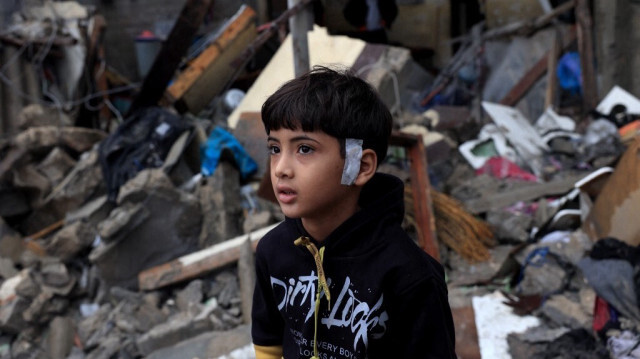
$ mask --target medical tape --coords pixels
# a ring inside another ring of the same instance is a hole
[[[355,181],[360,170],[360,165],[362,157],[362,148],[363,140],[359,139],[345,138],[345,162],[342,175],[341,184],[344,185],[352,185]]]

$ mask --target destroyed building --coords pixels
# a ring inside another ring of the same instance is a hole
[[[79,1],[16,0],[0,2],[0,358],[253,358],[249,328],[254,275],[253,250],[261,237],[283,219],[271,193],[260,108],[267,95],[297,74],[299,64],[335,64],[352,69],[376,88],[395,117],[390,154],[380,169],[406,181],[406,228],[420,247],[444,264],[456,329],[456,348],[459,358],[640,358],[639,210],[640,206],[640,49],[631,45],[640,40],[640,2],[632,0],[520,0],[397,0],[398,17],[387,31],[387,43],[363,42],[341,12],[346,0],[286,1],[141,0]]]

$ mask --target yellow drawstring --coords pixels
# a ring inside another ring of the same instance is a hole
[[[295,246],[304,245],[309,250],[314,258],[316,264],[318,281],[318,286],[316,292],[316,296],[314,316],[314,356],[310,359],[318,359],[317,342],[318,315],[320,303],[320,295],[323,290],[328,302],[328,308],[330,312],[330,294],[324,271],[322,265],[325,247],[321,247],[319,251],[316,246],[306,237],[302,236],[294,241]]]

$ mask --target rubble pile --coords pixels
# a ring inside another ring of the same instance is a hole
[[[259,113],[263,99],[293,74],[291,37],[281,37],[267,64],[254,76],[246,71],[251,56],[295,13],[286,12],[267,27],[256,27],[256,11],[244,5],[186,54],[187,60],[157,58],[141,85],[124,79],[102,61],[104,20],[96,10],[73,2],[48,3],[21,11],[0,35],[2,97],[0,158],[0,358],[124,358],[227,357],[250,343],[250,313],[253,284],[253,249],[262,236],[283,219],[270,190],[264,132]],[[400,44],[375,44],[331,34],[331,30],[317,25],[308,33],[310,57],[318,63],[339,63],[354,70],[376,88],[394,115],[395,127],[389,157],[379,170],[399,175],[407,184],[406,228],[420,246],[445,264],[456,330],[457,352],[461,358],[640,358],[640,317],[638,277],[640,230],[637,219],[640,178],[640,99],[617,85],[600,98],[593,98],[594,72],[584,61],[585,4],[571,0],[539,13],[496,16],[489,1],[485,10],[488,19],[457,39],[457,50],[436,75],[417,62],[414,53]],[[176,51],[179,34],[194,33],[194,25],[177,22],[162,47]],[[414,202],[423,198],[431,205],[426,214]],[[247,91],[229,87],[251,78]],[[196,11],[195,5],[188,2],[182,12]]]

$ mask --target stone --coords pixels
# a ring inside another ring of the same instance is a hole
[[[69,301],[67,298],[58,296],[49,291],[43,290],[37,297],[32,300],[28,308],[24,311],[23,316],[26,321],[35,324],[43,324],[49,322],[54,316],[63,314],[69,305]]]
[[[4,257],[0,257],[0,276],[4,279],[6,279],[14,276],[19,273],[18,272],[15,266],[15,265],[14,261],[9,258]]]
[[[121,345],[121,340],[119,335],[113,334],[101,339],[99,345],[86,356],[85,359],[106,359],[114,357],[119,352]]]
[[[22,315],[24,310],[29,306],[29,300],[17,295],[17,289],[21,284],[23,282],[29,280],[29,274],[28,270],[23,270],[15,276],[4,281],[0,287],[0,331],[13,334],[16,334],[27,328],[28,325]]]
[[[18,119],[18,127],[21,131],[33,127],[52,125],[61,126],[68,126],[72,125],[72,120],[65,112],[55,108],[47,107],[37,104],[31,104],[24,107],[20,113]]]
[[[198,279],[192,281],[183,289],[178,292],[176,296],[176,304],[179,310],[185,312],[190,313],[194,315],[201,311],[202,307],[201,303],[203,298],[203,281]]]
[[[13,184],[16,189],[23,191],[27,194],[31,208],[38,208],[42,206],[46,196],[51,192],[51,185],[48,179],[37,170],[35,166],[31,164],[29,164],[16,168],[13,172]]]
[[[197,188],[196,194],[200,200],[200,204],[203,216],[202,229],[199,238],[199,248],[205,248],[221,242],[229,238],[233,238],[241,234],[241,223],[239,219],[243,218],[241,200],[240,179],[238,170],[231,164],[226,161],[221,160],[218,165],[212,176],[203,180]]]
[[[65,226],[55,234],[46,244],[46,250],[48,254],[57,258],[64,262],[67,262],[75,258],[80,253],[90,248],[95,238],[97,233],[96,229],[92,227],[83,221],[77,221]]]
[[[245,347],[251,343],[250,329],[250,325],[243,325],[230,330],[220,331],[213,331],[201,334],[172,346],[156,350],[148,355],[147,359],[197,358],[219,358],[237,349]],[[241,356],[237,358],[249,358],[249,356]],[[253,356],[253,347],[250,352]]]
[[[239,298],[239,287],[238,280],[237,276],[232,273],[228,272],[224,272],[216,276],[216,280],[222,284],[222,288],[217,296],[218,302],[222,307],[227,308],[231,305],[233,298]]]
[[[52,187],[54,187],[61,183],[66,175],[77,163],[72,157],[59,147],[55,147],[35,168],[48,179]]]
[[[46,344],[47,352],[51,358],[66,358],[70,353],[74,343],[74,325],[73,321],[70,317],[62,316],[57,316],[49,323],[48,330],[48,334],[46,337]]]
[[[41,284],[37,282],[34,278],[33,271],[30,269],[26,269],[21,272],[22,278],[15,288],[15,292],[20,296],[31,300],[38,296],[41,291]]]
[[[104,131],[86,128],[76,127],[41,126],[37,127],[31,127],[20,133],[13,139],[16,146],[25,148],[33,152],[46,152],[52,148],[61,144],[79,153],[82,153],[89,150],[97,143],[107,137]]]
[[[110,315],[114,308],[111,304],[107,303],[101,306],[94,314],[83,319],[77,324],[77,330],[80,341],[85,349],[90,350],[98,345],[101,339],[103,339],[107,334],[113,330],[114,326],[109,319]]]
[[[192,252],[196,249],[202,221],[202,215],[198,199],[192,194],[180,191],[171,183],[161,169],[140,171],[135,177],[122,186],[117,201],[119,205],[110,215],[108,225],[103,221],[98,226],[99,232],[104,241],[90,253],[90,259],[99,270],[100,276],[108,285],[134,289],[138,288],[138,274],[145,269],[167,262],[180,256]],[[128,207],[130,212],[118,214],[117,211],[123,211]]]
[[[502,242],[525,242],[529,237],[529,233],[533,220],[532,216],[523,213],[506,210],[492,210],[487,213],[486,220],[491,226],[497,239]]]
[[[149,217],[149,212],[142,203],[126,203],[112,210],[107,219],[98,224],[97,229],[99,235],[101,239],[108,243],[117,241],[128,235],[131,231],[135,229]]]
[[[567,282],[567,274],[563,268],[553,259],[548,256],[543,259],[533,257],[533,261],[537,261],[536,264],[530,264],[525,266],[522,280],[518,285],[519,294],[526,295],[531,295],[535,294],[546,295],[563,290]]]
[[[81,155],[79,160],[75,167],[68,173],[64,179],[44,200],[42,207],[35,209],[21,225],[22,231],[26,233],[35,233],[48,226],[64,218],[67,213],[79,208],[84,204],[96,197],[98,197],[106,191],[98,159],[98,151],[94,149]]]
[[[450,287],[471,285],[488,280],[498,273],[509,259],[510,252],[514,249],[515,245],[500,245],[489,249],[490,257],[488,261],[474,263],[470,263],[463,258],[458,254],[452,251],[449,255],[449,263],[452,269],[447,273]]]
[[[208,319],[196,320],[182,313],[171,318],[167,322],[157,325],[148,332],[143,334],[137,338],[136,343],[140,353],[145,356],[159,349],[172,346],[180,342],[198,335],[209,331],[213,329],[212,324]]]
[[[585,312],[579,300],[576,300],[576,298],[570,297],[566,294],[561,294],[557,295],[553,295],[545,301],[542,307],[542,314],[558,325],[565,326],[572,329],[577,329],[581,328],[591,330],[593,318],[592,314],[589,312]]]

